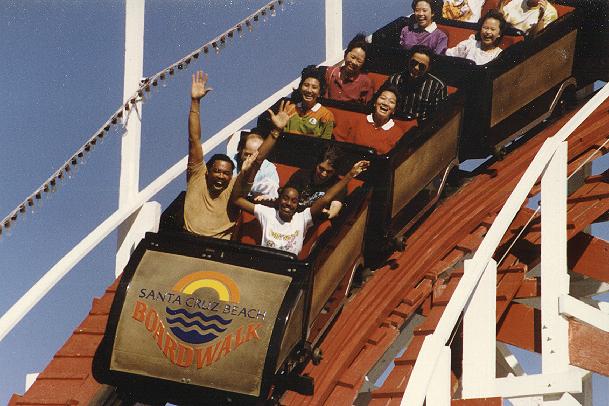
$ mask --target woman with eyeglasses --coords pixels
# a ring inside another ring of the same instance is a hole
[[[441,14],[441,4],[438,4],[437,0],[413,0],[412,7],[414,13],[411,17],[409,23],[402,29],[400,37],[400,43],[403,48],[409,49],[417,45],[424,45],[432,49],[435,54],[443,54],[447,47],[448,37],[443,31],[439,29],[434,21],[434,17]]]
[[[456,46],[447,50],[445,55],[456,57],[465,58],[473,61],[478,65],[486,64],[498,56],[503,50],[498,46],[500,42],[507,24],[501,12],[497,10],[490,10],[480,19],[480,28],[476,36],[472,35],[467,39],[461,42]]]
[[[355,118],[339,124],[334,130],[333,134],[335,139],[342,142],[348,142],[374,148],[378,154],[385,154],[389,152],[401,138],[404,132],[400,127],[396,126],[392,118],[394,112],[398,103],[398,90],[393,86],[389,84],[384,84],[375,95],[370,115],[359,115]]]
[[[349,43],[344,54],[344,61],[343,65],[339,67],[335,66],[327,68],[325,76],[327,87],[325,95],[329,99],[367,104],[374,93],[374,87],[372,79],[363,71],[366,59],[367,44],[364,34],[360,33],[355,36]]]

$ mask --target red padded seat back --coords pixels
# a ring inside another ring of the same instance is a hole
[[[374,83],[374,89],[378,90],[385,82],[388,78],[388,76],[383,74],[373,72],[369,72],[368,75],[373,81]]]
[[[574,11],[574,7],[563,5],[557,4],[553,2],[551,2],[554,7],[556,8],[557,12],[559,18]]]
[[[481,10],[481,14],[479,15],[483,16],[489,11],[493,9],[499,9],[501,1],[502,0],[485,0]]]
[[[443,30],[447,34],[448,38],[448,48],[454,47],[460,42],[469,38],[472,34],[476,35],[476,31],[471,29],[466,28],[443,25],[439,25],[439,28]],[[500,48],[505,50],[510,46],[514,44],[523,40],[523,36],[512,36],[504,35],[499,45]]]

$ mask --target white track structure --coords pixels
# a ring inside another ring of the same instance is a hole
[[[567,317],[571,317],[609,333],[609,315],[569,295],[569,278],[567,264],[567,138],[609,95],[609,84],[605,86],[552,137],[545,141],[496,218],[472,259],[465,261],[464,273],[434,332],[425,339],[401,402],[401,406],[421,406],[426,399],[427,405],[446,406],[451,405],[450,370],[451,350],[447,343],[463,312],[463,334],[462,399],[495,397],[512,398],[513,405],[581,405],[570,393],[580,393],[589,379],[589,373],[569,364],[568,327]],[[492,256],[540,175],[541,179],[541,313],[542,374],[496,378],[496,295],[497,265]],[[591,400],[583,400],[585,405]]]

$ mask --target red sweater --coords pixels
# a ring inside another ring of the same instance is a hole
[[[367,116],[360,114],[359,114],[341,122],[334,129],[333,134],[335,139],[339,141],[352,143],[374,148],[378,154],[386,154],[391,150],[404,134],[404,130],[397,126],[391,118],[387,123],[380,127],[375,127],[371,114]]]

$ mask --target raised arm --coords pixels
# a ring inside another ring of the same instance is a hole
[[[354,164],[351,170],[339,181],[327,190],[325,194],[314,202],[310,209],[312,218],[316,220],[320,218],[323,212],[323,210],[327,205],[331,203],[341,190],[355,177],[368,168],[370,162],[363,160]]]
[[[207,74],[203,73],[203,71],[198,71],[192,76],[191,95],[191,104],[189,114],[188,126],[189,136],[189,148],[187,178],[190,177],[191,168],[199,164],[203,163],[204,157],[201,141],[200,108],[200,100],[212,89],[207,87],[206,88],[207,78]]]
[[[256,160],[257,165],[260,166],[275,145],[276,141],[287,124],[291,116],[295,114],[294,106],[288,100],[282,100],[280,104],[278,113],[275,114],[271,109],[267,110],[270,116],[273,128],[268,136],[258,150],[258,156]]]
[[[248,156],[242,164],[242,169],[237,178],[230,197],[232,204],[242,210],[252,214],[254,213],[254,204],[247,200],[246,196],[247,196],[252,186],[255,175],[259,168],[259,165],[256,165],[255,162],[260,152],[256,151],[252,155]]]

